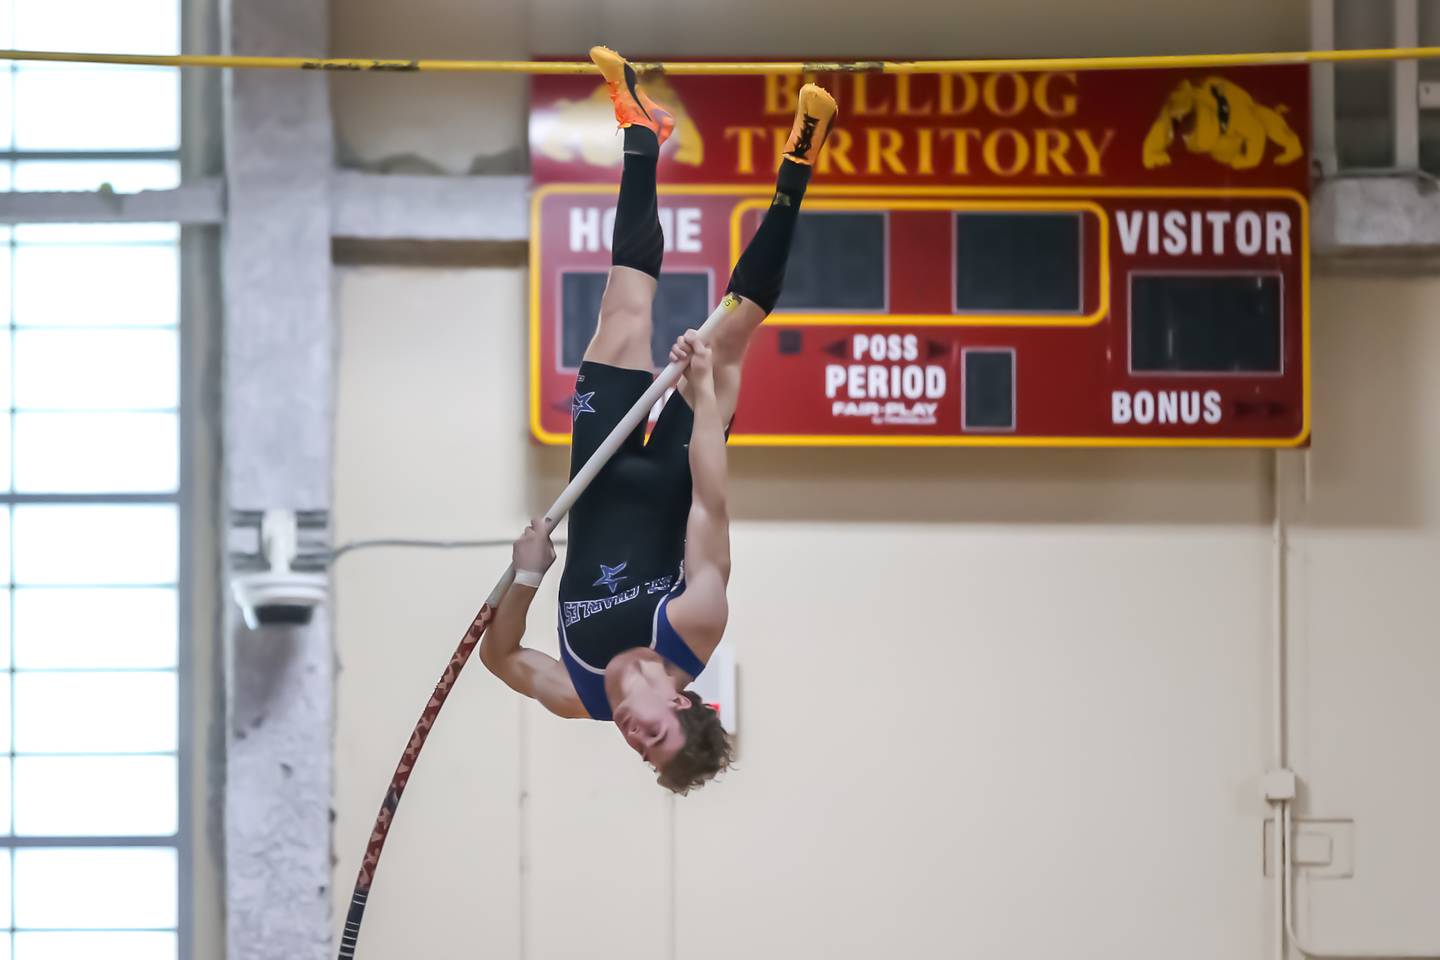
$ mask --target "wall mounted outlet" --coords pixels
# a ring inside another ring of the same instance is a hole
[[[1302,871],[1307,878],[1347,878],[1353,875],[1354,822],[1347,819],[1292,818],[1291,825],[1292,860],[1298,871]],[[1274,873],[1274,818],[1266,818],[1263,837],[1264,875],[1269,878]]]

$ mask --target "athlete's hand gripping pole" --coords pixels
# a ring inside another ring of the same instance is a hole
[[[512,562],[492,590],[447,665],[407,743],[379,811],[362,861],[342,935],[338,955],[341,960],[354,958],[364,911],[387,836],[400,800],[429,732],[458,676],[472,654],[514,580],[515,569]],[[642,424],[664,393],[677,384],[684,371],[684,363],[671,363],[665,367],[642,397],[637,401],[568,484],[543,517],[544,533],[550,534],[636,426]],[[697,331],[708,344],[717,326],[741,303],[732,293],[727,295]]]

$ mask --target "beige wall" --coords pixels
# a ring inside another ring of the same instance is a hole
[[[734,449],[735,514],[734,636],[740,668],[741,768],[696,796],[672,802],[605,725],[558,721],[512,696],[475,664],[457,687],[407,794],[372,898],[362,950],[369,956],[704,959],[742,955],[1075,957],[1257,960],[1274,955],[1272,893],[1262,874],[1261,776],[1271,763],[1271,454],[1239,451],[867,451]],[[1302,778],[1301,816],[1354,818],[1356,876],[1301,886],[1302,929],[1324,947],[1440,946],[1433,870],[1440,829],[1429,813],[1440,790],[1432,733],[1440,722],[1434,584],[1440,563],[1440,280],[1323,275],[1315,280],[1315,451],[1283,455],[1279,482],[1289,524],[1290,763]],[[335,526],[339,537],[508,538],[562,486],[565,452],[535,448],[526,439],[522,271],[343,270],[337,279],[341,350]],[[354,1],[335,5],[336,54],[495,56],[576,52],[596,38],[643,51],[682,54],[1033,55],[1291,48],[1305,45],[1305,4],[1224,1],[1178,17],[1173,5],[1121,0],[1094,5],[907,0],[904,16],[878,17],[860,4],[614,0],[603,5]],[[378,551],[347,555],[335,571],[339,678],[336,907],[342,913],[365,838],[403,740],[453,647],[507,559],[505,549],[453,553]],[[468,78],[334,77],[339,131],[354,158],[373,165],[407,155],[422,169],[523,168],[523,81]],[[553,652],[553,577],[533,611],[532,641]]]
[[[1335,948],[1384,946],[1440,954],[1440,916],[1431,865],[1440,854],[1440,826],[1433,814],[1440,791],[1440,763],[1433,743],[1440,724],[1440,628],[1437,624],[1436,584],[1440,581],[1440,341],[1440,283],[1433,279],[1403,281],[1371,277],[1323,280],[1313,289],[1319,319],[1315,340],[1316,434],[1308,505],[1301,484],[1291,485],[1295,555],[1289,585],[1293,654],[1290,666],[1292,766],[1305,778],[1301,808],[1315,814],[1355,819],[1356,867],[1353,879],[1314,883],[1299,904],[1311,914],[1313,940]]]
[[[1038,4],[996,0],[907,0],[899,7],[852,0],[726,0],[615,0],[581,3],[571,0],[406,0],[346,0],[332,5],[333,55],[497,59],[524,59],[528,54],[575,57],[599,41],[638,55],[712,57],[913,57],[1110,55],[1249,51],[1304,48],[1308,36],[1305,0],[1216,0],[1195,8],[1144,0],[1107,0],[1103,5],[1057,0]],[[338,138],[345,162],[360,166],[455,173],[523,170],[526,84],[522,78],[430,75],[404,77],[351,75],[331,77]]]
[[[672,803],[607,726],[556,720],[512,696],[477,666],[459,685],[406,797],[367,920],[366,950],[380,956],[720,958],[742,951],[830,956],[935,955],[1257,958],[1270,955],[1270,891],[1261,874],[1261,775],[1270,764],[1270,454],[1251,452],[995,451],[736,451],[734,635],[741,669],[741,765],[725,782]],[[1440,788],[1431,735],[1440,720],[1433,586],[1440,561],[1440,384],[1437,280],[1322,277],[1315,282],[1316,442],[1306,503],[1302,454],[1288,454],[1281,475],[1291,528],[1292,764],[1303,779],[1301,815],[1355,818],[1356,877],[1306,885],[1300,904],[1312,937],[1334,947],[1440,943],[1429,864],[1440,850],[1440,828],[1426,814]],[[523,419],[523,275],[513,271],[434,272],[373,269],[342,272],[338,310],[343,325],[336,521],[340,536],[508,537],[562,485],[563,454],[529,445]],[[492,549],[473,553],[366,552],[341,560],[336,586],[340,659],[337,907],[343,900],[403,735],[506,556]],[[551,583],[532,618],[533,640],[554,652]]]

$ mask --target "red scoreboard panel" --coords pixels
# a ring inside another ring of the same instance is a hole
[[[825,73],[812,77],[838,95],[841,114],[804,203],[781,302],[750,347],[731,443],[761,445],[1304,445],[1309,439],[1307,72],[1304,67],[1235,68],[1210,75],[1182,71],[924,76]],[[675,107],[680,121],[662,156],[660,209],[667,251],[654,313],[657,366],[677,334],[700,323],[722,294],[731,268],[765,212],[799,77],[658,77],[647,81],[658,101]],[[587,77],[536,77],[532,104],[531,424],[541,442],[567,443],[575,372],[592,333],[607,269],[621,151],[603,86]]]

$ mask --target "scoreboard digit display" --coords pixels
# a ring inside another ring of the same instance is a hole
[[[765,212],[800,82],[813,79],[837,95],[841,117],[815,172],[798,224],[781,301],[751,343],[731,443],[757,445],[1299,446],[1309,443],[1308,73],[1303,66],[1233,68],[1216,74],[1152,71],[917,76],[846,73],[790,77],[654,77],[643,80],[657,100],[676,110],[677,129],[661,156],[659,206],[667,253],[655,305],[654,354],[658,368],[674,338],[706,317]],[[603,84],[592,77],[540,76],[532,86],[531,425],[540,442],[567,443],[575,373],[595,325],[608,263],[621,149]]]

